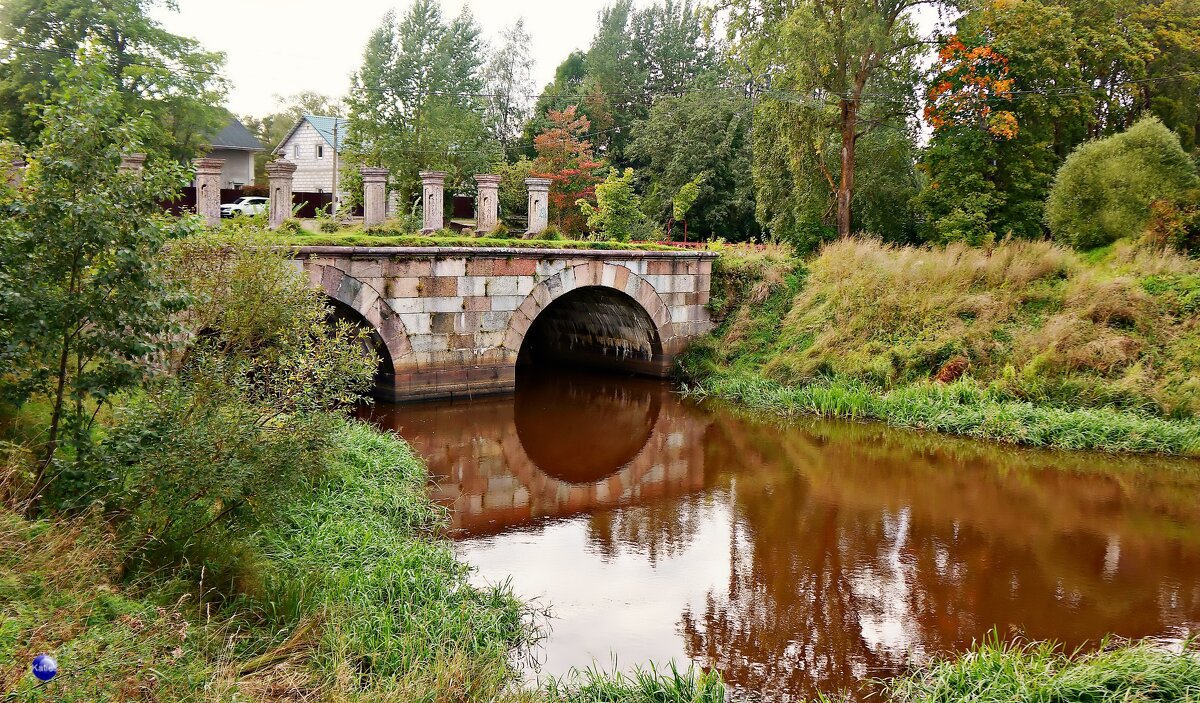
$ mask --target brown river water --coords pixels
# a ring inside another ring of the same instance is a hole
[[[572,667],[631,668],[646,661],[692,662],[720,669],[739,700],[794,701],[825,691],[864,695],[871,679],[895,675],[932,655],[960,652],[995,628],[1004,636],[1055,640],[1071,648],[1092,644],[1105,635],[1173,638],[1200,631],[1200,462],[1025,450],[857,423],[812,420],[784,423],[748,417],[720,404],[684,399],[666,382],[632,377],[556,371],[519,377],[516,396],[413,405],[376,405],[364,413],[409,440],[430,465],[436,498],[452,508],[452,535],[479,583],[511,582],[515,591],[553,613],[535,675],[562,675]]]

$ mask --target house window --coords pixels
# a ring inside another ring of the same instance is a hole
[[[296,145],[294,149],[294,158],[299,159],[300,159],[302,155],[301,152],[301,147],[300,145]]]
[[[323,158],[323,145],[317,145],[316,148],[316,154],[317,158]]]

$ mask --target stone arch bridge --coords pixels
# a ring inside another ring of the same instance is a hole
[[[632,251],[461,247],[440,248],[308,246],[294,249],[294,263],[328,296],[338,317],[369,326],[380,361],[380,394],[395,400],[442,398],[506,392],[515,388],[517,364],[559,361],[616,367],[651,375],[667,375],[681,349],[713,326],[707,309],[714,253],[701,251]]]

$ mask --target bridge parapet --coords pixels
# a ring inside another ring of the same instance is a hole
[[[544,345],[554,345],[584,361],[621,366],[648,374],[665,375],[688,342],[712,329],[708,308],[714,253],[701,251],[581,250],[574,249],[365,247],[312,246],[295,248],[295,261],[330,298],[355,312],[372,327],[396,374],[389,395],[397,399],[417,399],[506,392],[514,389],[517,359],[528,339],[535,337]]]

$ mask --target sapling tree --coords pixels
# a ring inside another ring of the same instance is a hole
[[[648,228],[645,216],[641,207],[641,200],[633,189],[634,170],[628,167],[620,176],[614,168],[602,184],[596,185],[595,192],[597,205],[593,206],[588,200],[581,199],[576,203],[586,218],[588,226],[594,235],[603,239],[627,242],[636,236],[641,236],[647,233]]]
[[[75,460],[88,449],[91,427],[100,408],[117,394],[140,385],[151,374],[170,339],[170,316],[184,305],[184,297],[165,282],[158,254],[167,241],[190,233],[195,222],[165,217],[159,203],[173,199],[188,177],[183,167],[152,152],[143,173],[120,170],[122,153],[140,151],[153,127],[146,115],[129,115],[114,80],[104,72],[105,55],[81,53],[76,63],[63,62],[52,101],[41,110],[41,142],[25,157],[29,163],[20,189],[6,191],[0,205],[0,345],[5,363],[0,390],[7,402],[19,406],[36,399],[48,403],[48,427],[38,448],[29,505],[32,511],[52,475],[52,468],[64,447]]]
[[[682,186],[672,201],[672,222],[684,222],[684,240],[687,241],[687,215],[698,198],[700,193],[700,185],[704,179],[704,175],[700,174]]]

